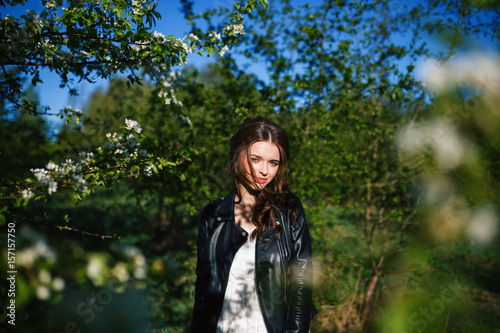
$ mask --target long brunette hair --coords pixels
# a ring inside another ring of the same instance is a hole
[[[255,196],[255,202],[252,208],[252,215],[251,222],[257,227],[251,237],[257,236],[263,241],[262,234],[267,227],[272,227],[278,230],[280,237],[282,228],[276,221],[274,216],[276,212],[288,208],[292,208],[292,194],[287,184],[288,178],[288,161],[290,154],[288,137],[284,129],[275,123],[260,116],[255,118],[246,118],[242,125],[230,140],[230,156],[228,169],[233,178],[235,184],[237,197],[241,200],[240,186],[242,186],[251,194]],[[280,158],[278,171],[272,181],[265,187],[261,189],[257,186],[253,176],[255,174],[250,159],[250,151],[252,144],[259,141],[271,142],[278,147]],[[291,221],[295,222],[295,209],[290,209],[290,217]],[[252,174],[248,174],[246,166],[249,166]]]

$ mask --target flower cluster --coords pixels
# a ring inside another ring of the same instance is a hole
[[[88,165],[88,159],[84,160],[81,162],[76,163],[71,159],[67,159],[64,163],[58,164],[51,162],[47,164],[45,169],[41,168],[31,169],[31,170],[37,179],[40,186],[46,188],[49,195],[57,191],[59,183],[71,184],[72,188],[79,192],[83,192],[87,190],[87,186],[84,177],[80,173],[83,169],[85,165]],[[29,193],[23,193],[23,197],[30,198]]]
[[[51,295],[51,290],[57,292],[61,292],[65,287],[65,283],[63,279],[59,276],[53,277],[49,271],[45,269],[39,270],[38,279],[38,284],[35,291],[37,298],[44,301],[50,299]]]
[[[487,246],[495,241],[498,236],[500,215],[496,206],[491,200],[494,196],[485,195],[477,196],[478,188],[484,193],[495,193],[490,169],[492,157],[483,154],[482,149],[497,141],[500,121],[498,110],[499,100],[500,58],[488,54],[474,53],[468,54],[462,53],[451,59],[445,64],[433,63],[431,59],[423,63],[419,69],[420,75],[434,96],[431,111],[425,120],[413,122],[398,132],[397,141],[403,160],[409,159],[411,166],[422,172],[418,175],[420,193],[419,200],[424,208],[421,212],[428,234],[434,241],[453,242],[459,239],[469,239],[471,246]],[[466,94],[455,94],[455,91],[467,91]]]
[[[141,133],[142,129],[140,125],[139,125],[137,121],[133,120],[125,119],[126,127],[127,130],[135,131],[137,133]]]
[[[168,76],[164,76],[164,79],[160,86],[160,90],[158,93],[158,97],[164,99],[166,105],[176,105],[182,108],[183,104],[183,103],[177,99],[175,95],[175,91],[172,88],[172,83],[175,79],[181,75],[181,73],[179,72],[171,71]]]
[[[61,119],[66,118],[66,123],[69,123],[74,121],[75,123],[79,123],[81,118],[82,117],[84,113],[82,110],[78,109],[74,109],[70,106],[66,106],[65,108],[60,111],[57,115],[57,116],[61,118]]]
[[[22,248],[21,250],[17,252],[16,262],[20,267],[27,268],[32,268],[38,261],[42,261],[48,264],[54,264],[57,258],[56,254],[52,248],[47,244],[47,240],[44,235],[41,234],[26,226],[23,226],[20,230],[19,237],[31,243],[31,245]]]
[[[493,95],[498,93],[500,86],[500,58],[486,53],[467,53],[462,54],[451,60],[447,66],[443,66],[432,60],[427,60],[420,65],[417,69],[419,75],[427,85],[431,89],[438,92],[444,92],[453,87],[464,85],[473,86],[476,93],[488,95]]]
[[[144,169],[145,174],[148,176],[152,176],[155,166],[155,165],[151,163],[152,164],[147,165]]]
[[[18,268],[28,274],[22,274],[26,277],[31,277],[29,283],[33,288],[34,296],[43,301],[50,299],[53,293],[58,293],[64,290],[65,286],[65,282],[63,278],[53,273],[52,269],[57,261],[56,251],[49,245],[45,236],[24,225],[20,229],[19,236],[21,247],[16,256],[17,260]]]
[[[439,167],[446,170],[455,168],[463,162],[467,155],[467,144],[461,136],[456,132],[452,126],[443,119],[437,119],[431,122],[416,124],[409,126],[398,133],[398,142],[400,150],[409,155],[424,154],[426,150],[430,150],[434,155]]]
[[[137,137],[136,138],[132,132],[127,135],[120,135],[115,132],[114,134],[109,133],[106,135],[109,140],[106,144],[106,148],[107,148],[115,155],[121,155],[124,157],[136,158],[140,155],[145,156],[146,154],[145,150],[140,150],[136,147],[140,145],[140,143]],[[133,131],[140,133],[141,129],[139,125],[139,127],[127,127],[128,130]]]
[[[80,245],[50,241],[45,235],[26,225],[21,225],[17,234],[19,247],[16,257],[19,273],[19,289],[25,297],[36,298],[41,301],[49,301],[64,290],[71,279],[77,279],[81,281],[81,277],[87,277],[94,286],[113,286],[118,293],[128,282],[144,280],[148,273],[148,266],[146,258],[140,249],[136,245],[120,243],[116,246],[111,246],[111,253],[101,252],[91,252],[86,255]],[[72,274],[68,274],[67,267],[74,265],[76,263],[87,269],[76,271]],[[72,251],[65,251],[67,246],[71,246]],[[75,256],[75,252],[82,254]]]
[[[107,284],[111,279],[109,278],[114,278],[120,282],[125,283],[131,279],[131,272],[134,278],[140,280],[146,278],[147,272],[147,267],[146,260],[140,249],[132,245],[127,245],[117,254],[123,261],[117,261],[114,265],[110,265],[108,257],[99,253],[94,253],[89,256],[86,269],[87,276],[95,286],[100,286]]]
[[[215,38],[219,40],[221,40],[222,39],[221,34],[220,34],[215,31],[211,31],[210,33],[209,31],[208,37],[211,38]]]
[[[243,24],[232,24],[234,25],[229,25],[223,28],[224,33],[228,35],[235,35],[235,36],[239,35],[243,35],[245,34],[245,30]]]
[[[136,137],[142,132],[142,128],[138,122],[130,119],[125,119],[125,126],[127,133],[120,134],[116,133],[106,135],[109,140],[104,148],[98,148],[96,154],[92,152],[80,152],[78,162],[68,158],[64,163],[57,164],[51,161],[43,168],[30,169],[38,182],[33,186],[21,190],[22,197],[27,200],[31,199],[36,189],[45,189],[49,195],[55,193],[59,187],[71,188],[78,193],[83,193],[88,191],[88,182],[86,175],[93,175],[96,173],[107,173],[109,168],[113,170],[111,178],[116,179],[121,176],[125,176],[129,173],[132,173],[132,167],[137,164],[145,163],[143,169],[144,175],[151,176],[156,169],[154,164],[149,161],[141,161],[148,157],[148,153],[143,149],[139,149],[140,143],[140,138]]]
[[[45,8],[49,9],[52,8],[56,8],[57,6],[56,1],[54,0],[50,0],[48,1],[44,4]]]
[[[226,45],[219,51],[219,55],[222,57],[224,56],[228,49],[229,49],[227,45]]]
[[[143,3],[146,1],[142,0],[132,0],[132,6],[133,14],[135,15],[139,15],[143,9]]]

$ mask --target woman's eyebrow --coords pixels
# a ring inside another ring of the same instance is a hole
[[[251,154],[251,157],[262,158],[261,156],[255,154]],[[278,162],[280,161],[276,159],[272,159],[269,161]]]

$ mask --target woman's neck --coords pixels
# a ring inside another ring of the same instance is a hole
[[[244,186],[240,185],[238,188],[238,193],[237,202],[238,200],[240,205],[250,207],[254,205],[255,201],[255,196],[254,196],[248,192]]]

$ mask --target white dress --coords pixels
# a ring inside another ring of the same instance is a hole
[[[247,240],[235,254],[230,270],[228,282],[223,305],[218,324],[217,333],[228,333],[232,332],[243,333],[247,332],[258,333],[265,333],[267,332],[258,301],[255,285],[255,253],[256,239],[251,240],[250,236],[255,227],[248,232]]]

